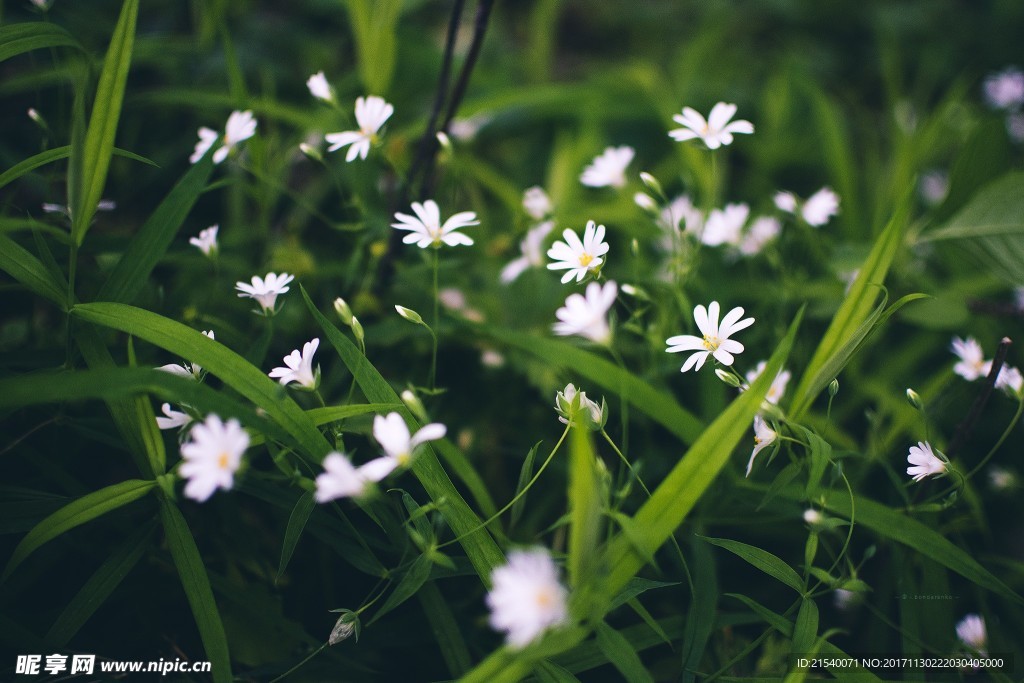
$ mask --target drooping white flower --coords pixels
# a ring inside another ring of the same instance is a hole
[[[197,237],[191,237],[188,242],[199,249],[205,256],[210,257],[215,256],[218,248],[217,235],[218,235],[219,225],[213,225],[201,231]]]
[[[307,79],[306,86],[313,97],[328,102],[333,102],[334,100],[332,89],[325,76],[322,70],[312,75]]]
[[[508,263],[501,272],[500,278],[503,283],[509,283],[515,280],[526,270],[531,267],[538,267],[544,264],[543,242],[554,227],[554,221],[546,221],[529,230],[520,244],[521,256]]]
[[[705,245],[714,246],[725,244],[738,245],[741,239],[742,229],[748,218],[750,210],[748,205],[744,203],[731,203],[721,210],[717,209],[712,210],[704,226],[701,236],[701,240]]]
[[[784,394],[787,384],[791,377],[791,373],[783,368],[776,376],[773,380],[767,393],[765,400],[774,405],[778,404]],[[752,371],[746,373],[747,387],[743,387],[743,391],[756,381],[764,371],[766,365],[766,361],[760,361]]]
[[[184,361],[180,364],[169,364],[156,368],[156,369],[189,379],[201,380],[203,376],[203,368],[198,364]],[[216,339],[213,330],[202,331],[203,335],[211,339]]]
[[[912,466],[907,468],[907,474],[913,477],[915,482],[919,482],[929,476],[935,476],[943,474],[946,470],[946,463],[934,454],[932,447],[928,442],[918,442],[917,446],[911,446],[909,450],[908,461]]]
[[[737,111],[736,105],[723,102],[719,102],[712,109],[707,120],[695,110],[689,107],[684,107],[681,115],[674,115],[673,120],[684,128],[671,130],[668,135],[679,142],[700,138],[710,150],[733,143],[733,134],[751,134],[755,131],[753,124],[745,120],[730,121]]]
[[[232,150],[241,142],[253,136],[257,127],[257,123],[253,116],[252,111],[235,111],[231,113],[226,124],[223,137],[216,131],[202,126],[198,131],[199,139],[189,160],[193,165],[200,160],[214,144],[219,141],[223,144],[213,153],[213,163],[218,164],[224,161]]]
[[[254,298],[260,306],[264,315],[269,315],[275,312],[276,301],[278,296],[289,291],[288,285],[295,277],[286,273],[276,274],[270,271],[265,279],[258,276],[253,276],[250,284],[242,282],[236,282],[236,288],[239,292],[238,297],[243,298]]]
[[[269,377],[278,379],[282,386],[294,382],[304,389],[309,390],[315,390],[319,382],[319,367],[314,371],[313,366],[313,357],[319,345],[319,338],[315,338],[308,342],[304,343],[302,350],[294,350],[282,360],[286,367],[276,367],[270,371]]]
[[[762,216],[754,220],[743,234],[738,245],[740,252],[746,256],[753,256],[760,252],[766,244],[777,237],[781,232],[782,225],[777,218]]]
[[[560,322],[553,324],[554,334],[565,336],[577,334],[600,344],[608,345],[612,338],[612,333],[606,317],[608,311],[614,303],[617,293],[616,283],[611,281],[602,286],[596,282],[589,283],[584,295],[577,293],[570,294],[565,301],[565,305],[556,311],[556,315]]]
[[[522,202],[525,212],[534,220],[541,220],[551,214],[553,207],[551,200],[543,188],[539,186],[533,186],[524,191]]]
[[[996,109],[1018,109],[1024,102],[1024,72],[1015,67],[1009,67],[1003,71],[993,74],[986,78],[983,86],[984,94],[989,105]]]
[[[763,450],[775,442],[778,435],[765,421],[760,415],[754,417],[753,427],[755,432],[754,441],[754,446],[746,470],[745,476],[749,477],[756,456]]]
[[[194,419],[187,413],[174,410],[169,403],[164,402],[161,407],[162,412],[166,417],[156,416],[156,421],[157,425],[160,430],[166,430],[186,426]]]
[[[391,224],[395,229],[410,231],[403,239],[404,244],[415,244],[421,248],[433,247],[438,248],[443,244],[450,246],[465,245],[469,246],[474,243],[470,237],[457,231],[461,228],[478,225],[477,217],[474,212],[462,212],[454,214],[441,225],[439,206],[432,200],[427,200],[423,203],[413,202],[412,207],[416,217],[396,212],[395,217],[399,222]]]
[[[793,214],[799,213],[800,217],[810,226],[819,227],[826,224],[830,219],[838,213],[839,201],[838,195],[829,187],[823,187],[805,201],[801,202],[792,192],[778,192],[773,199],[776,207],[785,212]]]
[[[233,478],[241,463],[241,458],[249,443],[249,437],[237,420],[231,419],[224,423],[216,414],[210,414],[203,423],[194,425],[190,433],[190,440],[181,446],[181,454],[184,461],[179,468],[179,473],[189,481],[183,490],[186,496],[200,502],[207,500],[218,488],[229,490],[233,487]]]
[[[602,428],[605,422],[603,406],[588,398],[585,392],[577,390],[573,384],[569,382],[563,390],[556,393],[555,409],[559,416],[559,421],[564,424],[581,424],[591,429],[598,430]]]
[[[361,467],[360,471],[368,480],[376,482],[383,479],[399,466],[408,466],[411,462],[414,450],[423,443],[443,438],[446,433],[446,427],[439,423],[427,424],[411,436],[407,424],[399,413],[393,412],[385,416],[375,416],[373,427],[373,435],[384,451],[384,456],[370,461]]]
[[[590,220],[586,226],[582,242],[573,230],[567,228],[563,233],[564,241],[556,241],[547,252],[548,257],[555,261],[546,265],[549,270],[567,270],[560,281],[564,284],[575,278],[578,283],[589,273],[598,273],[604,263],[603,256],[609,251],[609,245],[604,241],[605,227]]]
[[[973,649],[980,652],[984,652],[987,646],[987,635],[985,621],[980,615],[972,613],[965,616],[956,626],[956,632],[958,637],[964,644]]]
[[[953,369],[954,373],[969,381],[973,381],[988,373],[982,347],[973,337],[962,339],[958,337],[954,337],[951,343],[951,350],[960,359]]]
[[[324,503],[343,497],[359,497],[364,493],[370,482],[363,472],[353,466],[348,457],[338,452],[331,452],[325,458],[322,464],[325,471],[316,477],[316,487],[315,498],[317,502]]]
[[[681,371],[685,372],[691,369],[699,370],[710,354],[725,366],[731,366],[735,360],[733,354],[743,353],[744,347],[740,342],[730,339],[731,335],[750,326],[755,322],[754,318],[741,319],[745,310],[740,307],[734,308],[723,317],[719,325],[719,316],[720,310],[718,302],[714,301],[706,309],[702,304],[694,308],[694,319],[703,336],[683,335],[673,336],[666,341],[669,347],[666,351],[672,353],[687,351],[695,351],[683,364]]]
[[[591,187],[604,187],[608,186],[620,188],[626,185],[625,170],[634,157],[636,151],[631,147],[625,146],[607,147],[602,154],[594,158],[591,164],[585,169],[580,178],[582,184]]]
[[[489,624],[496,630],[505,632],[507,645],[513,648],[522,648],[534,641],[547,629],[565,624],[569,621],[567,602],[568,592],[559,580],[559,572],[548,552],[540,548],[526,550],[515,550],[509,553],[507,564],[495,569],[491,576],[492,587],[486,599],[487,604],[491,611]]]
[[[325,139],[330,145],[327,151],[332,152],[346,146],[350,146],[346,156],[346,162],[351,162],[358,156],[365,160],[369,152],[371,144],[376,141],[379,130],[394,112],[394,107],[379,96],[358,97],[355,106],[355,117],[360,130],[326,134]]]

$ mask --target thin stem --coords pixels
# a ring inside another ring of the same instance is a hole
[[[982,390],[976,398],[968,414],[958,426],[950,445],[946,451],[946,456],[951,459],[965,444],[988,401],[996,384],[1000,372],[1004,364],[1011,341],[1008,337],[1004,337],[1000,342],[992,362]]]
[[[438,349],[438,340],[434,328],[439,330],[439,258],[439,251],[436,247],[433,251],[433,260],[432,264],[433,274],[433,280],[434,308],[433,315],[434,329],[431,329],[433,340],[433,350],[430,380],[430,385],[432,390],[436,389],[436,373]]]
[[[1018,407],[1010,423],[1004,431],[1000,438],[992,448],[980,462],[964,476],[965,481],[970,478],[986,465],[1002,445],[1020,420],[1024,411],[1024,399],[1018,398]]]
[[[311,660],[327,647],[329,644],[325,642],[300,662],[280,676],[269,682],[272,683],[278,683],[288,677]]]
[[[622,435],[623,444],[622,451],[628,451],[629,429],[629,404],[626,399],[624,383],[620,380],[619,387],[619,393]],[[609,345],[608,349],[625,377],[626,369],[624,361],[621,356],[613,346]]]

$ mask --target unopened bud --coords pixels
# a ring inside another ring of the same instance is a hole
[[[810,525],[816,525],[820,523],[824,517],[821,512],[812,508],[807,508],[803,514],[803,518],[806,523]]]
[[[300,143],[299,148],[304,155],[310,159],[317,162],[323,162],[323,157],[320,151],[316,148],[306,143]]]
[[[360,630],[360,623],[358,614],[350,610],[332,610],[332,612],[341,612],[341,615],[336,622],[328,639],[328,644],[332,646],[354,635],[357,642]]]
[[[633,256],[639,256],[640,252],[640,245],[638,239],[633,238],[630,244],[631,252]]]
[[[641,192],[639,192],[634,195],[634,201],[636,205],[642,209],[651,213],[657,213],[658,209],[657,204],[653,198],[646,194]]]
[[[828,390],[830,397],[834,398],[837,394],[839,390],[839,384],[838,379],[833,379],[828,386]]]
[[[364,340],[364,332],[363,328],[361,324],[355,316],[353,316],[350,324],[353,334],[358,342],[362,343]]]
[[[47,128],[47,125],[45,121],[35,108],[28,108],[27,113],[28,117],[34,122],[41,127]]]
[[[418,419],[424,423],[429,421],[424,405],[418,397],[411,390],[405,389],[400,396],[403,402]]]
[[[399,315],[405,319],[415,324],[425,324],[422,318],[416,311],[400,305],[396,305],[395,308]]]
[[[659,181],[651,174],[647,172],[640,172],[640,178],[644,184],[659,196],[664,197],[664,193]]]
[[[353,315],[351,309],[347,303],[343,298],[339,297],[335,299],[333,306],[336,312],[343,323],[347,326],[351,326],[353,318]]]
[[[452,143],[449,137],[446,133],[442,131],[437,131],[436,137],[442,149],[449,152],[452,150]]]
[[[741,383],[738,377],[732,373],[731,373],[720,368],[715,370],[716,376],[723,382],[733,387],[737,388],[741,388]]]
[[[911,406],[920,411],[923,411],[924,407],[919,394],[911,388],[907,388],[906,393],[907,399]]]

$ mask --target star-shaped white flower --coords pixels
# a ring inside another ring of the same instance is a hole
[[[288,285],[295,277],[286,273],[276,274],[270,271],[265,279],[258,276],[253,276],[250,284],[243,282],[237,282],[235,287],[239,292],[238,297],[243,298],[253,298],[258,302],[264,315],[274,314],[277,297],[289,291]]]
[[[967,614],[956,626],[956,632],[958,637],[964,644],[973,649],[980,652],[984,652],[987,646],[987,634],[984,620],[979,614]]]
[[[253,116],[252,111],[236,111],[229,116],[223,137],[216,131],[205,127],[200,128],[198,132],[199,139],[190,158],[192,164],[197,163],[216,142],[221,141],[222,145],[213,153],[213,163],[218,164],[224,161],[232,150],[241,142],[253,136],[257,127],[257,123]]]
[[[218,415],[210,414],[204,422],[194,426],[190,433],[190,440],[181,446],[181,454],[184,460],[179,469],[181,476],[188,480],[184,490],[184,495],[200,502],[207,500],[218,488],[229,490],[233,487],[233,477],[241,463],[241,458],[249,443],[249,437],[237,420],[232,419],[224,423]]]
[[[304,344],[302,350],[294,350],[282,360],[286,367],[276,367],[270,371],[269,377],[277,379],[283,386],[293,382],[299,385],[302,389],[315,390],[319,381],[319,366],[315,371],[312,365],[314,356],[319,344],[319,338],[315,338]]]
[[[773,405],[777,405],[784,394],[787,384],[791,377],[791,373],[783,368],[776,376],[773,380],[767,393],[765,400]],[[744,390],[756,381],[764,371],[766,365],[766,361],[760,361],[752,371],[746,373],[747,386],[741,388]]]
[[[982,376],[987,375],[988,371],[982,347],[973,337],[962,339],[958,337],[954,337],[951,343],[951,351],[959,358],[959,362],[955,364],[953,369],[954,373],[969,381],[975,380]]]
[[[408,466],[411,462],[413,453],[418,446],[426,442],[443,438],[446,433],[446,427],[439,423],[427,424],[411,436],[407,424],[399,413],[393,412],[385,416],[375,416],[373,427],[373,435],[384,451],[385,456],[372,460],[358,469],[369,480],[375,482],[382,480],[399,466]]]
[[[438,248],[443,244],[450,246],[465,245],[469,246],[474,243],[471,237],[457,231],[461,228],[478,225],[477,217],[474,212],[462,212],[454,214],[442,224],[438,204],[432,200],[427,200],[421,204],[415,201],[411,205],[416,217],[396,212],[395,217],[399,222],[391,224],[396,229],[411,232],[402,239],[405,244],[415,244],[421,248],[433,247]]]
[[[556,311],[556,317],[561,321],[553,325],[554,333],[561,336],[580,335],[602,345],[611,344],[612,332],[606,317],[617,296],[617,286],[615,282],[609,282],[602,286],[595,281],[588,284],[585,294],[573,293],[566,298],[564,306]]]
[[[550,215],[553,209],[552,203],[549,197],[542,187],[538,186],[533,186],[524,191],[522,203],[524,209],[529,216],[535,220],[541,220]]]
[[[934,454],[933,450],[928,442],[918,442],[917,446],[911,446],[909,450],[908,461],[912,466],[907,468],[907,474],[913,477],[915,482],[919,482],[929,476],[935,476],[943,474],[946,470],[946,463]]]
[[[753,124],[745,120],[730,121],[738,109],[736,105],[719,102],[713,107],[707,120],[695,110],[689,107],[684,107],[681,115],[674,115],[673,120],[684,127],[669,132],[669,136],[678,141],[685,141],[700,138],[710,150],[733,143],[733,134],[752,134],[754,130]]]
[[[324,473],[317,476],[315,498],[317,502],[324,503],[343,497],[359,497],[364,493],[371,482],[360,469],[355,468],[347,456],[337,452],[327,454],[323,462]]]
[[[334,102],[334,96],[331,87],[328,82],[322,70],[312,75],[307,80],[306,85],[311,95],[316,98],[328,102]]]
[[[489,624],[496,630],[505,632],[507,644],[513,648],[522,648],[534,641],[547,629],[568,623],[569,617],[567,604],[568,592],[559,580],[558,569],[546,550],[537,548],[529,550],[516,550],[509,553],[507,564],[495,569],[491,576],[492,587],[486,599],[487,604],[491,611]]]
[[[778,435],[765,421],[760,415],[754,417],[753,427],[755,432],[754,441],[755,444],[748,462],[745,476],[749,477],[756,456],[763,450],[775,442]]]
[[[177,411],[172,408],[170,404],[165,402],[161,407],[162,412],[166,417],[156,416],[156,421],[157,425],[160,430],[167,430],[187,426],[193,419],[191,416],[184,412]]]
[[[731,335],[750,326],[755,322],[754,318],[741,319],[745,310],[740,307],[733,308],[719,323],[719,302],[713,301],[706,310],[703,305],[698,305],[694,310],[694,318],[702,337],[690,335],[679,335],[669,338],[666,342],[669,347],[666,351],[672,353],[687,351],[696,351],[682,364],[681,373],[692,369],[699,370],[710,355],[727,367],[734,363],[734,355],[743,352],[744,347],[740,342],[730,339]]]
[[[202,380],[203,376],[203,369],[199,364],[183,361],[182,364],[168,364],[155,369],[166,372],[188,379]],[[216,339],[213,330],[202,331],[203,335],[211,339]]]
[[[529,230],[520,244],[521,256],[508,263],[501,272],[500,278],[503,283],[510,283],[520,276],[528,268],[541,266],[544,262],[543,242],[554,227],[554,221],[546,221]]]
[[[785,212],[793,214],[799,214],[807,224],[813,227],[819,227],[825,225],[838,211],[840,198],[830,187],[823,187],[805,201],[801,202],[792,192],[784,191],[778,192],[773,199],[776,207]]]
[[[1015,367],[1005,365],[1001,367],[995,383],[995,388],[1000,389],[1014,395],[1019,394],[1024,384],[1024,375]],[[986,365],[986,370],[985,374],[987,375],[991,368],[991,360]]]
[[[369,152],[371,144],[376,141],[379,130],[394,112],[394,107],[379,96],[358,97],[355,106],[355,118],[360,130],[326,134],[325,139],[330,145],[327,151],[332,152],[346,146],[350,146],[346,156],[346,162],[351,162],[358,156],[365,160]]]
[[[219,225],[212,225],[199,233],[198,237],[191,237],[188,242],[199,249],[206,257],[211,257],[216,254],[218,247],[217,237],[219,228]]]
[[[561,279],[563,284],[575,278],[578,283],[589,273],[595,274],[599,272],[604,262],[603,256],[608,252],[609,246],[604,240],[605,226],[596,224],[591,219],[586,226],[582,242],[573,230],[567,228],[563,233],[564,241],[556,241],[546,254],[555,262],[547,264],[548,270],[559,270],[568,269]]]
[[[754,220],[740,239],[739,250],[744,256],[752,256],[758,254],[764,247],[768,243],[779,235],[782,227],[780,222],[776,218],[761,216]]]
[[[604,187],[608,186],[620,188],[626,185],[625,169],[636,155],[634,149],[628,146],[621,146],[617,147],[607,147],[602,154],[595,158],[589,166],[585,169],[580,178],[580,182],[584,185],[592,187]]]
[[[750,210],[748,205],[744,203],[731,203],[721,210],[713,209],[708,217],[701,234],[701,241],[707,246],[718,246],[723,244],[738,245],[741,240],[742,229],[748,218]]]

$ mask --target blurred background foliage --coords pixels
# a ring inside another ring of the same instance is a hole
[[[903,392],[910,385],[929,401],[932,441],[948,439],[976,392],[951,374],[950,336],[972,334],[991,352],[1002,336],[1020,337],[1021,313],[1012,296],[1024,265],[996,270],[960,241],[919,239],[960,211],[982,186],[1021,164],[1021,149],[980,96],[983,76],[1023,60],[1024,3],[1007,0],[618,2],[603,0],[510,0],[496,3],[480,59],[439,163],[436,196],[444,214],[473,209],[480,215],[475,247],[442,254],[441,287],[458,287],[487,323],[479,329],[454,310],[443,321],[439,376],[447,393],[427,400],[433,417],[447,424],[499,503],[512,497],[524,456],[537,440],[552,444],[560,430],[551,408],[554,391],[578,376],[503,342],[505,328],[545,335],[567,291],[547,272],[532,270],[506,288],[497,279],[529,225],[520,204],[524,188],[542,184],[553,198],[558,229],[596,220],[610,227],[608,277],[645,288],[653,299],[620,316],[619,348],[629,367],[708,423],[734,395],[710,373],[680,376],[676,358],[663,354],[663,339],[687,330],[693,305],[714,299],[746,307],[760,322],[744,340],[750,364],[770,354],[801,304],[810,304],[792,359],[805,363],[844,295],[845,282],[904,197],[913,203],[913,221],[886,284],[893,299],[918,290],[934,298],[907,306],[846,369],[828,420],[822,403],[806,418],[844,454],[855,491],[894,506],[909,504],[904,483],[906,446],[927,436]],[[395,387],[426,384],[430,338],[392,313],[396,302],[425,313],[432,307],[430,261],[411,248],[391,250],[388,243],[401,185],[434,98],[451,3],[419,0],[144,1],[116,145],[155,162],[154,166],[115,156],[104,195],[118,207],[98,216],[80,255],[78,297],[89,302],[133,235],[184,171],[199,126],[219,127],[233,109],[253,109],[260,125],[242,157],[221,167],[134,304],[200,329],[216,329],[217,339],[263,368],[319,332],[294,290],[269,335],[232,290],[233,282],[270,270],[294,273],[322,310],[343,295],[365,326],[370,359]],[[253,471],[232,494],[182,506],[209,573],[240,679],[267,681],[296,663],[329,634],[337,607],[353,608],[374,587],[347,519],[318,508],[284,575],[276,574],[283,535],[298,494],[254,474],[274,468],[266,452],[252,450]],[[0,586],[0,643],[7,652],[76,650],[122,659],[201,658],[202,647],[167,550],[153,524],[156,502],[144,498],[43,547]],[[913,551],[858,530],[850,553],[873,590],[851,609],[821,600],[822,624],[844,629],[833,641],[848,652],[954,651],[956,621],[969,610],[987,614],[995,649],[1023,653],[1024,614]],[[136,474],[102,407],[94,402],[9,411],[3,422],[0,547],[6,557],[27,530],[71,499]],[[0,169],[69,141],[73,89],[85,67],[96,78],[121,2],[56,0],[45,14],[25,0],[3,0],[2,25],[45,19],[66,28],[85,49],[37,50],[0,63]],[[778,188],[807,196],[828,184],[842,197],[840,215],[818,233],[786,233],[773,257],[739,261],[708,253],[693,263],[681,290],[659,278],[658,229],[633,202],[639,169],[655,174],[671,196],[686,190],[705,208],[739,200],[766,214]],[[289,680],[428,680],[451,676],[424,613],[442,603],[462,621],[475,661],[500,642],[486,627],[482,588],[457,556],[454,570],[434,567],[435,575],[463,578],[428,583],[420,595],[363,630],[361,640],[328,649]],[[743,481],[744,448],[678,534],[738,538],[798,563],[805,535],[799,503],[781,498],[757,508],[781,461]],[[1021,489],[995,494],[980,479],[954,508],[922,517],[1021,593],[1024,582]],[[5,278],[0,283],[0,370],[6,376],[65,364],[66,319]],[[741,675],[780,674],[788,646],[739,603],[720,596],[701,670]],[[382,95],[396,106],[382,145],[366,162],[347,164],[335,153],[320,163],[298,152],[301,141],[323,149],[322,134],[352,128],[351,103],[364,93]],[[671,118],[684,104],[705,112],[719,100],[735,103],[757,131],[721,153],[715,170],[706,152],[668,140]],[[672,436],[640,414],[628,415],[611,391],[609,428],[652,483],[659,481],[683,452]],[[4,221],[26,219],[61,230],[60,216],[42,212],[43,202],[66,203],[63,162],[39,168],[0,190]],[[742,561],[695,541],[683,543],[690,563],[711,568],[710,591],[743,593],[782,613],[776,587]],[[525,544],[542,538],[564,509],[564,460],[534,490],[511,539]],[[77,634],[54,633],[61,613],[91,575],[104,565],[125,578]],[[619,192],[582,187],[578,173],[605,145],[635,146],[629,187]],[[660,589],[646,604],[676,644],[693,601],[685,584]],[[980,460],[1014,413],[1010,402],[996,396],[962,456],[969,465]],[[676,679],[684,665],[677,650],[652,643],[643,658],[656,679]],[[337,358],[322,352],[324,394],[341,400],[351,378]],[[220,224],[221,258],[215,268],[187,240],[214,222]],[[322,69],[338,94],[338,110],[311,99],[304,81]],[[922,173],[948,173],[946,198],[928,203],[917,192]],[[358,521],[361,534],[391,567],[404,555]],[[1019,429],[995,458],[1020,474]],[[177,361],[154,347],[137,343],[140,366]],[[470,2],[455,49],[460,64],[472,37]],[[369,418],[346,422],[365,458]],[[642,631],[634,614],[619,611],[612,624]],[[67,263],[67,246],[48,240],[56,263]],[[599,658],[590,681],[616,675]],[[29,232],[10,230],[24,247],[39,250]],[[666,553],[663,568],[679,581],[681,567]],[[118,363],[127,363],[125,342],[110,342]],[[489,349],[503,354],[500,368],[482,362]],[[31,106],[46,120],[42,127],[24,114]],[[1008,360],[1024,363],[1016,345]]]

